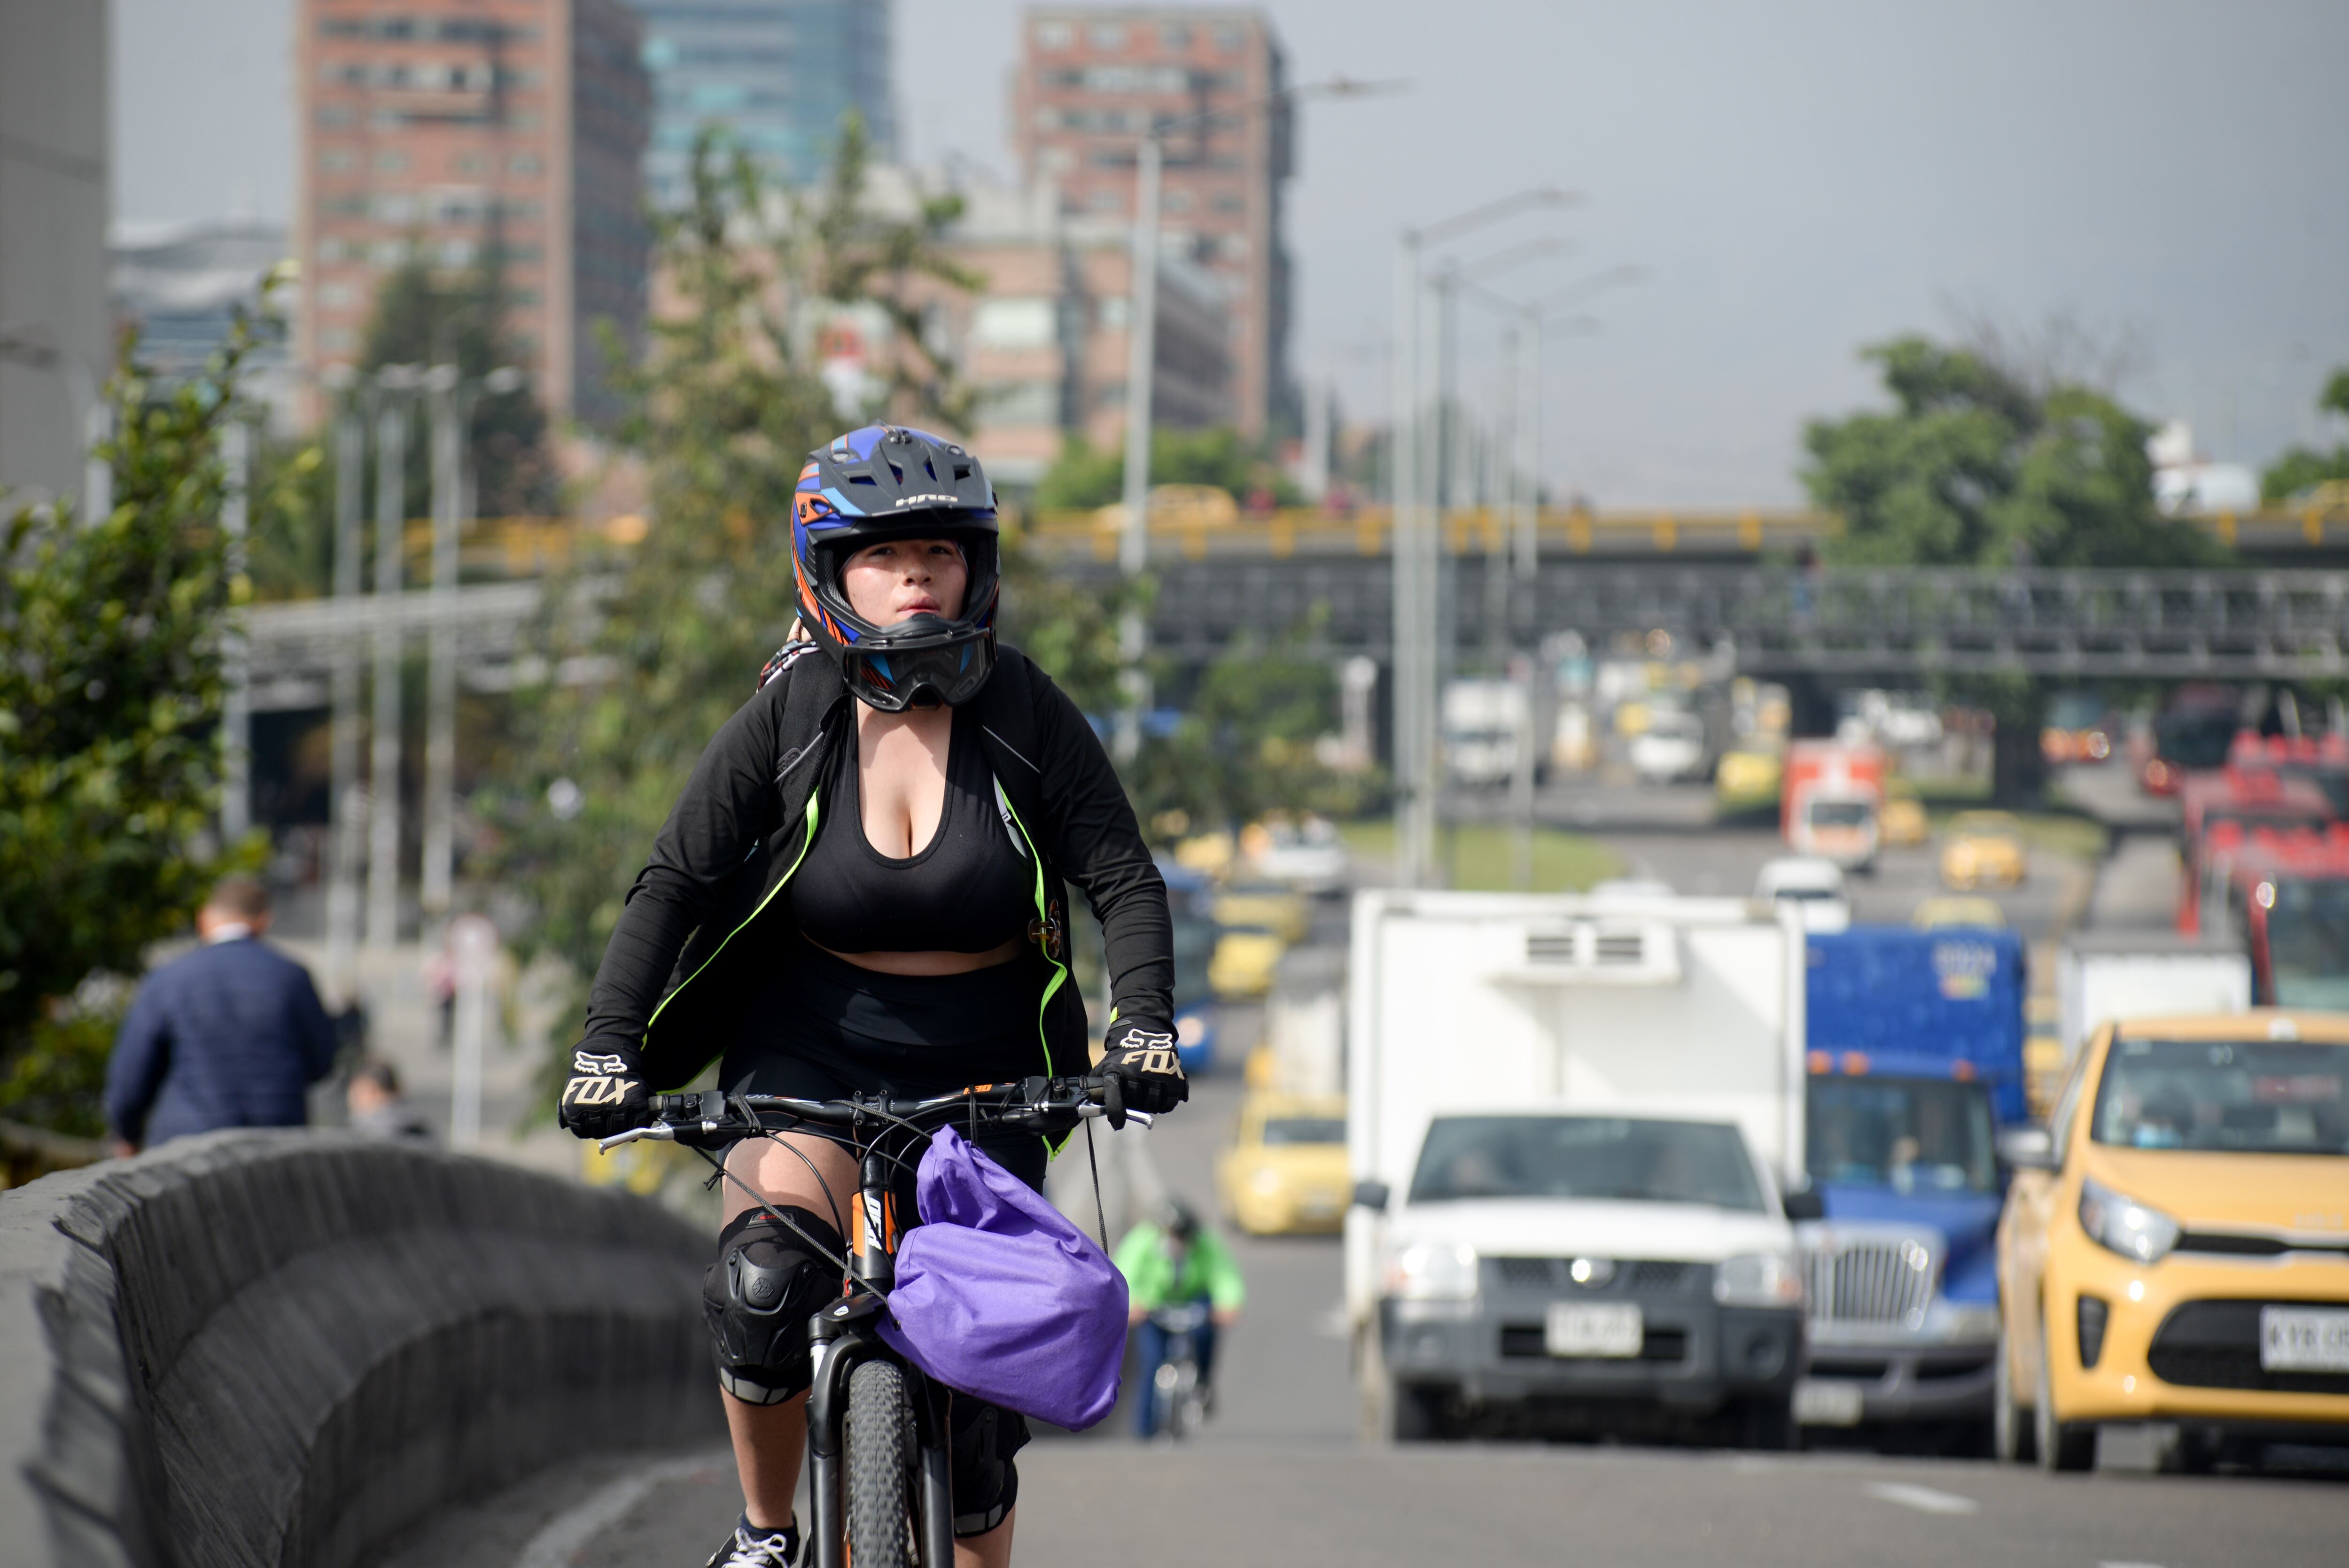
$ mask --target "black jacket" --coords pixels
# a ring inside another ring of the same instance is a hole
[[[663,1087],[687,1082],[741,1033],[748,979],[789,941],[792,920],[789,897],[779,895],[819,828],[820,781],[839,758],[854,702],[830,658],[813,654],[790,660],[728,721],[702,755],[631,890],[591,989],[585,1042],[642,1050],[650,1079]],[[1084,1071],[1088,1033],[1083,1006],[1066,968],[1064,876],[1083,890],[1103,930],[1113,1017],[1166,1021],[1172,1013],[1171,923],[1164,883],[1143,842],[1129,802],[1100,741],[1076,706],[1021,653],[1003,645],[993,675],[969,703],[988,763],[1021,835],[1038,853],[1037,918],[1031,932],[1048,963],[1038,1025],[1054,1071]]]

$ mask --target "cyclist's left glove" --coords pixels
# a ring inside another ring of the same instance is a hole
[[[574,1047],[572,1075],[565,1083],[558,1106],[559,1123],[582,1140],[605,1138],[645,1124],[650,1091],[641,1056],[634,1050],[594,1040]]]
[[[1169,1110],[1187,1099],[1188,1086],[1175,1047],[1175,1036],[1171,1024],[1154,1019],[1133,1018],[1115,1021],[1108,1030],[1099,1073],[1117,1079],[1123,1108],[1154,1114]]]

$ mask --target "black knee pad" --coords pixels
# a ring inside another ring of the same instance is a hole
[[[781,1403],[808,1389],[812,1379],[807,1327],[811,1316],[841,1295],[841,1268],[801,1236],[763,1212],[753,1211],[739,1216],[720,1233],[719,1260],[705,1273],[704,1314],[713,1339],[720,1387],[743,1402],[757,1405]],[[777,1210],[837,1258],[845,1252],[838,1231],[827,1221],[802,1208],[781,1207]]]
[[[953,1395],[949,1423],[949,1462],[956,1536],[976,1536],[999,1527],[1017,1501],[1019,1482],[1014,1456],[1030,1437],[1025,1418],[1021,1414],[959,1392]]]

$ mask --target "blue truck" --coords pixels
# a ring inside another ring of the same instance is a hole
[[[2026,964],[2021,939],[2005,930],[1857,926],[1807,936],[1805,1165],[1825,1217],[1803,1227],[1808,1289],[1809,1370],[1795,1392],[1795,1418],[1807,1428],[1873,1428],[1889,1439],[1986,1451],[1998,1328],[1994,1236],[2006,1180],[1996,1155],[1997,1132],[2026,1119],[2023,1056]]]

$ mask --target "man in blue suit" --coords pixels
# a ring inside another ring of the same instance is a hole
[[[202,947],[156,971],[144,982],[119,1031],[109,1066],[105,1101],[116,1154],[126,1155],[176,1137],[232,1127],[302,1126],[306,1120],[306,1088],[332,1067],[338,1041],[307,973],[301,965],[261,942],[272,918],[266,891],[255,879],[233,876],[220,883],[196,918]]]

